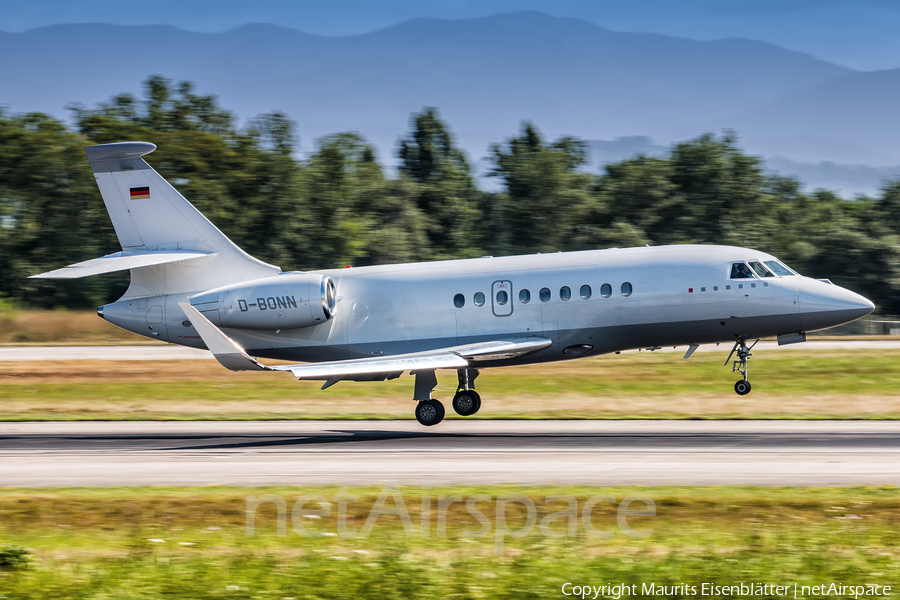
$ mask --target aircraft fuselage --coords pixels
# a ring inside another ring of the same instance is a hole
[[[851,321],[871,312],[873,306],[866,298],[838,286],[799,275],[731,278],[734,262],[773,261],[776,257],[750,249],[725,246],[678,245],[404,264],[317,271],[334,279],[338,305],[333,319],[312,327],[255,330],[222,328],[253,356],[309,362],[375,357],[423,351],[500,338],[539,336],[552,340],[550,346],[532,354],[483,366],[544,362],[633,349],[723,342],[812,331]],[[104,317],[119,326],[157,339],[203,348],[204,344],[177,305],[193,294],[180,294],[147,298],[128,298],[103,307]],[[281,312],[287,322],[299,296],[242,299],[241,310]]]

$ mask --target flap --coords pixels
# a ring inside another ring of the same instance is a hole
[[[530,353],[547,347],[551,344],[551,340],[539,337],[529,337],[516,339],[481,342],[415,353],[410,353],[391,356],[271,367],[274,370],[288,370],[299,379],[317,379],[351,378],[355,376],[396,373],[406,371],[441,369],[457,369],[469,367],[471,362],[508,359]]]
[[[288,370],[298,379],[321,380],[336,378],[350,378],[357,376],[397,373],[407,371],[468,368],[469,364],[465,359],[455,354],[445,353],[429,355],[408,354],[368,359],[355,359],[317,363],[311,363],[296,365],[288,365],[272,367],[273,370]]]

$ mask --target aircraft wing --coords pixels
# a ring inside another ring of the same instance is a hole
[[[297,379],[310,380],[331,380],[336,378],[352,380],[358,377],[365,380],[376,379],[380,375],[386,376],[381,378],[392,378],[406,371],[441,369],[457,369],[471,367],[475,363],[490,360],[498,360],[520,356],[545,348],[552,342],[548,339],[539,337],[529,337],[516,339],[489,341],[456,346],[433,350],[389,356],[272,367],[275,370],[290,371]]]
[[[552,341],[541,337],[530,337],[494,340],[413,353],[389,356],[291,365],[265,366],[248,355],[241,347],[207,319],[194,307],[188,303],[178,303],[194,325],[206,345],[222,365],[232,370],[260,370],[289,371],[300,380],[327,380],[326,387],[341,380],[375,380],[392,379],[407,371],[466,368],[483,361],[508,359],[527,354],[548,347]]]
[[[136,268],[214,256],[216,252],[210,252],[191,250],[167,250],[159,251],[148,250],[144,251],[124,251],[70,265],[59,269],[31,276],[28,278],[65,279],[70,279],[131,269]]]

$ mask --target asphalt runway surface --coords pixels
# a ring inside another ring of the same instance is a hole
[[[706,485],[740,484],[770,486],[900,485],[900,422],[865,421],[486,421],[453,419],[427,429],[412,421],[141,422],[0,423],[0,486],[30,487],[53,486],[188,485],[224,484],[243,485],[380,485],[391,481],[404,485],[475,484]]]
[[[213,359],[212,354],[205,350],[191,348],[170,344],[148,344],[144,345],[70,346],[0,346],[0,362],[21,361],[105,360],[178,360]],[[867,349],[892,350],[900,349],[900,339],[879,340],[813,340],[803,343],[780,346],[774,341],[762,341],[754,348],[754,352],[773,350],[826,350],[843,349],[849,351]],[[732,346],[724,343],[718,346],[714,344],[702,345],[695,352],[720,352],[726,355]],[[683,354],[688,346],[658,348],[656,352],[679,352]]]

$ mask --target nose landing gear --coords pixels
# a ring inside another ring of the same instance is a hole
[[[759,342],[758,338],[751,346],[747,347],[746,337],[739,337],[736,342],[724,364],[727,366],[732,357],[736,352],[738,360],[733,361],[733,372],[740,372],[743,376],[743,380],[736,382],[734,388],[736,393],[740,395],[747,395],[751,390],[751,385],[748,379],[748,361],[751,356],[750,350]]]

